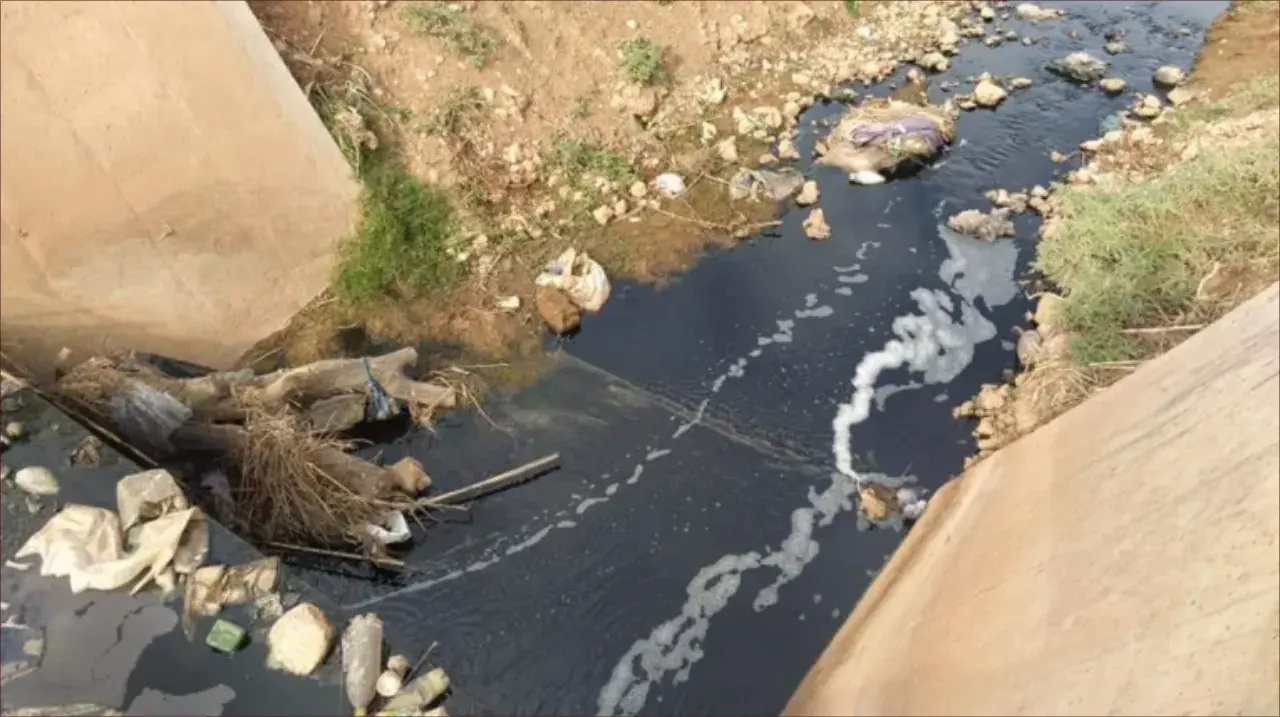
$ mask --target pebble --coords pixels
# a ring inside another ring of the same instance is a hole
[[[1010,87],[1016,90],[1020,89],[1024,89],[1031,86],[1034,82],[1029,78],[1021,77],[1017,77],[1010,80]]]
[[[26,432],[25,427],[20,421],[10,421],[5,425],[4,432],[5,436],[11,439],[16,440],[20,439],[25,436]]]
[[[55,495],[60,491],[56,478],[51,470],[42,466],[30,466],[18,470],[14,478],[15,484],[25,491],[34,495]]]
[[[717,153],[721,160],[731,163],[736,163],[739,159],[736,142],[736,137],[728,137],[717,144],[716,148]]]
[[[614,216],[620,217],[624,216],[628,211],[628,204],[625,199],[619,199],[614,203],[613,210]]]
[[[778,163],[779,158],[772,154],[767,152],[760,155],[758,162],[760,166],[770,166]]]
[[[1106,93],[1117,94],[1123,92],[1128,85],[1124,79],[1116,77],[1110,77],[1099,80],[1099,85]]]
[[[643,198],[647,195],[648,191],[646,184],[642,181],[634,182],[629,189],[629,194],[634,198],[638,199]]]
[[[605,227],[613,217],[613,211],[608,205],[601,205],[592,211],[592,218],[600,225]]]

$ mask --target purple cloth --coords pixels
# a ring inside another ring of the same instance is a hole
[[[906,135],[915,135],[924,138],[936,152],[945,144],[941,132],[935,122],[923,115],[911,115],[890,122],[874,123],[858,128],[852,137],[855,144],[860,145],[888,141],[895,137]]]

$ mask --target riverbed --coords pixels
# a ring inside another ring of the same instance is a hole
[[[967,44],[948,72],[931,77],[930,97],[946,99],[939,83],[985,72],[1034,80],[995,109],[961,114],[957,142],[937,164],[914,177],[872,187],[851,186],[837,169],[797,165],[818,183],[832,238],[819,244],[799,231],[805,209],[786,212],[778,229],[728,251],[711,254],[667,287],[617,283],[607,308],[560,348],[551,370],[534,385],[474,412],[447,417],[436,429],[371,449],[389,461],[406,454],[419,457],[445,489],[557,451],[563,468],[476,504],[470,513],[431,527],[408,558],[415,570],[369,582],[312,577],[350,613],[377,610],[393,646],[414,655],[433,641],[458,690],[449,711],[515,714],[776,714],[903,536],[902,530],[870,528],[855,511],[855,479],[912,483],[930,492],[957,473],[973,449],[968,426],[951,418],[951,408],[1014,365],[1013,332],[1030,306],[1019,283],[1034,255],[1036,219],[1019,216],[1017,236],[989,244],[950,233],[943,226],[950,213],[988,207],[983,191],[1047,185],[1069,167],[1050,162],[1050,148],[1068,153],[1132,99],[1066,83],[1043,69],[1046,62],[1082,48],[1107,61],[1132,91],[1151,92],[1151,72],[1163,63],[1189,67],[1206,27],[1227,3],[1057,3],[1070,17],[1050,22],[999,22],[1036,43]],[[804,114],[799,148],[805,157],[843,106],[827,102]],[[1103,33],[1112,27],[1127,31],[1128,54],[1105,55]],[[889,87],[856,87],[865,95],[884,95]]]

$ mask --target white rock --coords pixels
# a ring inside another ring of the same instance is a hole
[[[1099,86],[1106,92],[1112,94],[1118,94],[1126,90],[1127,84],[1124,79],[1116,77],[1108,77],[1099,81]]]
[[[629,207],[625,199],[618,199],[613,206],[613,212],[616,217],[622,217],[627,214]]]
[[[1035,22],[1063,17],[1065,13],[1063,10],[1055,8],[1043,8],[1031,3],[1024,3],[1018,5],[1015,10],[1019,18],[1030,21]]]
[[[634,182],[629,189],[629,194],[634,198],[638,199],[643,198],[647,195],[648,191],[646,184],[642,181]]]
[[[863,170],[850,174],[849,178],[851,182],[862,185],[876,185],[885,183],[886,180],[884,176],[876,172]]]
[[[1171,90],[1167,93],[1167,100],[1175,107],[1183,105],[1190,101],[1194,98],[1194,93],[1182,87],[1178,87]]]
[[[921,57],[918,64],[925,69],[935,72],[943,72],[949,68],[949,60],[942,54],[938,52],[930,52]]]
[[[820,194],[816,181],[808,180],[804,184],[795,199],[796,203],[802,206],[808,206],[817,202]]]
[[[513,311],[519,309],[521,305],[521,300],[519,296],[511,295],[498,298],[495,302],[495,305],[498,309],[506,311]]]
[[[1010,88],[1017,90],[1024,89],[1031,86],[1033,82],[1030,78],[1022,77],[1016,77],[1010,80]]]
[[[18,470],[14,478],[15,484],[25,491],[34,495],[56,495],[59,491],[59,486],[55,476],[51,470],[42,466],[30,466]]]
[[[334,634],[334,628],[321,609],[310,603],[302,603],[289,610],[273,624],[267,636],[268,657],[267,662],[268,667],[303,676],[311,674],[323,661],[329,650]]]
[[[686,183],[680,175],[673,173],[663,173],[656,178],[654,183],[657,191],[661,194],[669,198],[674,198],[684,193],[686,189]]]
[[[995,18],[995,13],[992,7],[984,5],[980,11],[980,16],[983,21],[993,21]]]
[[[990,108],[999,105],[1007,96],[1007,92],[997,84],[988,80],[984,80],[975,87],[973,94],[974,101],[980,106]]]
[[[721,160],[730,163],[735,163],[739,161],[739,156],[736,144],[736,137],[731,136],[719,142],[716,146],[717,153]]]
[[[1155,71],[1153,78],[1155,83],[1167,87],[1172,87],[1181,84],[1185,78],[1185,73],[1178,67],[1166,65],[1159,68]]]
[[[777,151],[777,156],[782,159],[791,160],[795,160],[800,158],[800,154],[793,141],[788,137],[784,137],[779,141]]]
[[[702,143],[708,143],[713,140],[718,135],[718,131],[714,123],[705,121],[702,121],[700,129],[700,135]]]
[[[593,219],[601,226],[607,225],[613,217],[613,210],[607,205],[601,205],[591,212]]]
[[[831,227],[826,223],[823,210],[819,208],[815,208],[811,212],[808,218],[802,222],[802,227],[807,237],[814,240],[825,240],[831,236]]]

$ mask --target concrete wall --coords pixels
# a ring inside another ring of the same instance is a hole
[[[1280,294],[1276,286],[1100,394],[984,461],[942,490],[808,675],[786,709],[788,715],[1089,714],[1280,714]]]
[[[233,2],[4,2],[0,7],[0,316],[5,351],[36,364],[60,346],[152,350],[219,366],[229,363],[257,340],[282,327],[291,315],[327,286],[335,244],[350,228],[358,191],[345,162],[244,2]]]

